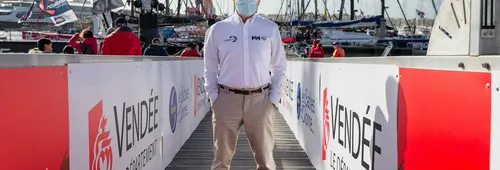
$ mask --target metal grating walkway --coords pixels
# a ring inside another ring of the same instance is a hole
[[[170,165],[165,170],[209,170],[213,156],[212,126],[211,121],[212,114],[209,112],[191,136],[176,155]],[[275,162],[277,166],[277,170],[313,170],[315,169],[310,162],[306,154],[301,147],[284,119],[280,113],[276,112],[275,115],[275,147],[274,152]],[[231,165],[231,170],[247,170],[256,169],[255,161],[245,134],[244,127],[242,127],[240,131],[240,135],[238,140],[237,149]]]

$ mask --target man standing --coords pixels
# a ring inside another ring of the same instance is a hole
[[[107,35],[102,44],[101,54],[104,55],[142,55],[142,47],[141,42],[137,36],[133,33],[132,29],[127,26],[127,22],[125,18],[116,18],[115,24],[117,29],[109,35]]]
[[[204,45],[205,86],[213,108],[214,158],[211,168],[213,170],[226,170],[230,168],[230,163],[235,152],[240,126],[244,124],[248,139],[255,157],[258,170],[274,170],[276,167],[273,156],[274,140],[273,124],[274,120],[274,107],[279,103],[286,67],[286,60],[284,48],[281,43],[280,31],[276,23],[255,15],[261,0],[233,0],[237,11],[234,15],[211,26],[207,32]]]

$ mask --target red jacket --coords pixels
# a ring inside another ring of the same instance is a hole
[[[308,58],[324,58],[324,50],[320,47],[316,47],[312,48],[312,50],[309,55]]]
[[[98,50],[97,46],[98,48],[97,39],[94,37],[86,38],[85,37],[83,41],[78,41],[79,37],[79,33],[77,33],[68,41],[68,45],[69,45],[77,50],[80,54],[82,53],[81,48],[81,43],[85,44],[83,45],[91,46],[92,50],[95,53],[93,54],[97,54]]]
[[[140,39],[135,35],[129,27],[120,27],[118,30],[107,36],[104,40],[102,44],[101,54],[104,55],[142,55],[142,47]]]
[[[201,57],[199,53],[195,50],[192,50],[188,51],[185,49],[184,49],[181,54],[180,56],[185,57]]]

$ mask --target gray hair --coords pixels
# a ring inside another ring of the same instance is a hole
[[[108,35],[114,32],[115,30],[115,28],[114,27],[110,27],[107,31],[106,35],[107,34]]]

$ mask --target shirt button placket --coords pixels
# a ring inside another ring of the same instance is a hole
[[[243,44],[243,60],[244,76],[243,74],[244,80],[244,86],[248,86],[250,84],[249,79],[249,55],[248,48],[249,44],[248,35],[248,28],[247,23],[245,23],[243,29],[243,37],[244,35]]]

